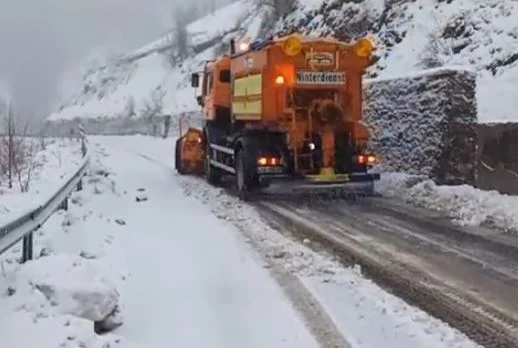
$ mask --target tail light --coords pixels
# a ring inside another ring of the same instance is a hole
[[[377,160],[377,157],[373,154],[361,154],[356,156],[356,161],[359,164],[373,165],[376,164]]]
[[[260,166],[278,166],[282,165],[282,162],[280,158],[276,157],[259,157],[257,160],[257,164]]]

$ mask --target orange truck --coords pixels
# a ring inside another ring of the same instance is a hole
[[[374,182],[380,178],[379,174],[369,173],[368,169],[377,162],[376,155],[368,151],[369,131],[362,121],[362,81],[366,69],[373,64],[373,44],[367,37],[348,43],[333,39],[295,34],[275,39],[259,40],[249,43],[231,41],[230,53],[206,63],[202,75],[201,94],[195,97],[203,112],[203,129],[190,128],[176,143],[176,167],[179,173],[186,174],[198,172],[201,167],[208,182],[216,186],[224,177],[233,176],[239,197],[246,199],[255,192],[272,186],[287,187],[291,190],[318,190],[371,195],[374,189]],[[194,88],[200,87],[200,74],[192,73],[191,83]]]

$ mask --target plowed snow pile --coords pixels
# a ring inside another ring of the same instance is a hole
[[[422,207],[442,212],[451,218],[457,224],[469,226],[484,226],[495,227],[518,234],[518,197],[501,194],[495,191],[488,191],[480,190],[468,185],[446,186],[437,185],[425,178],[399,173],[383,173],[381,181],[377,186],[377,190],[384,195],[398,198]]]

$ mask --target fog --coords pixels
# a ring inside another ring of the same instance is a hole
[[[93,51],[100,51],[112,54],[130,51],[160,36],[172,27],[172,13],[176,3],[182,3],[182,0],[0,0],[0,81],[4,81],[10,91],[18,114],[39,118],[46,117],[55,101],[57,82],[63,71],[76,66],[81,59]],[[217,0],[221,2],[230,2],[226,0]]]

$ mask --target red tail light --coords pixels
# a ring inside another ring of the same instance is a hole
[[[357,155],[356,160],[358,164],[367,164],[372,165],[376,163],[377,161],[377,159],[375,155],[373,154],[359,154],[361,155]]]
[[[278,166],[282,164],[281,159],[276,157],[270,157],[262,156],[257,159],[257,164],[260,166]]]

